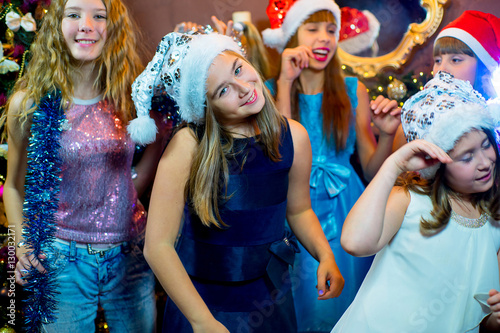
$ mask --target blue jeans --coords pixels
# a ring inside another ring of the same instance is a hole
[[[156,320],[156,309],[154,288],[155,284],[154,275],[145,260],[142,253],[143,235],[139,241],[133,241],[106,251],[101,254],[90,254],[86,248],[75,247],[74,241],[67,245],[55,241],[53,251],[44,252],[49,256],[54,256],[56,262],[57,278],[59,295],[56,315],[57,319],[55,323],[44,325],[42,332],[95,332],[95,320],[99,304],[102,307],[110,332],[134,332],[147,333],[154,332]]]

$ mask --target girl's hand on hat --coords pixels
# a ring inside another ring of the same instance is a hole
[[[283,51],[282,56],[282,62],[279,80],[284,81],[290,82],[290,84],[299,76],[303,69],[309,67],[309,60],[313,55],[311,48],[306,46],[299,46],[295,48],[288,48]]]
[[[395,152],[389,157],[394,163],[397,169],[398,174],[408,171],[417,171],[431,166],[437,163],[450,163],[452,160],[447,153],[435,144],[420,139],[416,139],[404,145]]]
[[[46,271],[42,264],[41,264],[40,260],[46,259],[46,256],[44,254],[40,254],[37,259],[32,253],[24,253],[19,259],[16,265],[15,273],[16,282],[21,285],[25,285],[27,282],[26,280],[29,276],[29,272],[32,267],[34,267],[41,273],[45,273]]]

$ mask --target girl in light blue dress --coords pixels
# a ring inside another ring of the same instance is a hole
[[[364,184],[349,161],[356,149],[364,178],[369,181],[385,159],[391,153],[394,134],[399,124],[399,109],[396,102],[379,97],[370,105],[366,87],[355,78],[344,78],[336,51],[340,26],[340,10],[332,0],[298,0],[287,11],[281,10],[275,18],[271,15],[271,28],[263,31],[264,43],[282,53],[280,74],[277,80],[268,82],[268,86],[275,95],[278,108],[284,115],[300,121],[308,131],[312,145],[313,159],[310,183],[310,192],[313,209],[316,213],[335,256],[337,264],[345,279],[345,287],[339,298],[320,301],[315,289],[316,264],[303,248],[295,261],[292,276],[295,304],[299,332],[328,332],[351,303],[372,262],[372,257],[356,258],[346,253],[340,246],[340,237],[344,220],[353,205],[364,190]],[[374,124],[379,130],[378,144],[371,129],[372,115]],[[267,13],[274,13],[272,1]],[[277,16],[285,18],[276,24]]]

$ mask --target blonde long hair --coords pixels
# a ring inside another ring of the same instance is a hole
[[[207,99],[205,122],[203,128],[199,128],[200,135],[195,135],[199,142],[191,168],[189,178],[185,190],[185,194],[190,200],[196,213],[204,225],[209,226],[214,225],[218,227],[226,226],[220,215],[218,206],[222,200],[228,199],[231,195],[226,192],[229,175],[227,157],[233,153],[233,138],[230,131],[222,126],[217,120],[212,107]],[[281,131],[286,121],[279,113],[267,89],[263,88],[263,93],[265,100],[265,104],[262,110],[249,121],[254,121],[260,132],[258,139],[265,154],[273,161],[278,161],[282,158],[279,151]],[[247,62],[244,58],[236,53],[230,52]],[[263,87],[262,78],[258,77]],[[192,128],[195,133],[197,128]]]
[[[433,207],[430,220],[422,218],[420,224],[420,231],[423,235],[430,236],[435,234],[442,230],[448,223],[451,215],[451,205],[450,198],[457,197],[461,195],[454,192],[446,183],[444,175],[447,164],[442,164],[436,173],[435,177],[431,180],[422,179],[416,172],[410,172],[402,174],[397,180],[396,185],[401,186],[407,191],[410,190],[417,193],[430,196]],[[472,203],[474,207],[478,207],[480,212],[489,214],[495,220],[500,220],[500,196],[499,185],[500,168],[498,147],[495,140],[495,134],[489,131],[483,130],[487,135],[490,142],[494,147],[497,160],[494,171],[493,176],[495,180],[492,187],[488,191],[481,193],[477,193],[472,196]]]
[[[36,38],[30,48],[30,58],[26,73],[15,84],[12,96],[15,92],[22,91],[26,92],[22,101],[19,115],[20,123],[24,126],[40,101],[48,92],[59,89],[62,97],[61,106],[67,109],[72,99],[75,83],[68,73],[79,72],[79,64],[74,61],[64,39],[62,32],[61,25],[67,0],[53,0],[44,19]],[[93,86],[103,92],[103,98],[113,104],[123,121],[128,121],[136,115],[131,98],[131,84],[135,78],[142,70],[142,63],[137,50],[136,26],[129,16],[127,8],[120,0],[101,0],[107,9],[107,39],[101,55],[95,62],[95,66],[98,70],[98,75]],[[5,123],[6,112],[3,113],[1,123]],[[8,110],[11,99],[4,109]]]
[[[349,131],[353,118],[351,110],[352,106],[349,97],[347,93],[340,61],[336,51],[335,54],[324,70],[325,75],[324,82],[322,104],[323,124],[323,128],[328,144],[332,145],[334,139],[336,151],[344,149],[349,135]],[[303,91],[299,81],[297,78],[292,85],[291,94],[291,100],[292,118],[296,120],[300,121],[298,94]],[[328,22],[338,24],[330,11],[323,10],[314,13],[305,20],[303,24],[309,23]],[[297,33],[296,31],[287,44],[286,48],[293,48],[299,46]]]
[[[246,50],[248,60],[254,67],[262,75],[265,80],[269,79],[271,77],[274,70],[269,59],[268,52],[263,43],[261,35],[257,28],[250,22],[243,22],[243,34],[241,38],[242,43]]]

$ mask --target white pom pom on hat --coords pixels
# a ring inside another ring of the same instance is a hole
[[[241,48],[232,38],[216,33],[190,35],[173,32],[163,37],[153,58],[143,72],[137,77],[132,86],[132,96],[137,112],[137,118],[131,121],[127,129],[133,140],[137,143],[143,145],[154,142],[157,132],[156,124],[149,114],[151,107],[151,100],[154,95],[168,94],[176,103],[179,108],[179,114],[182,120],[199,124],[204,122],[206,93],[206,83],[209,68],[216,56],[225,51],[230,50],[242,54]]]

